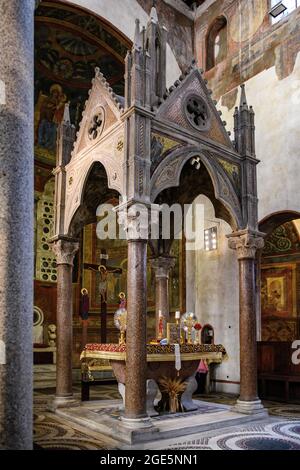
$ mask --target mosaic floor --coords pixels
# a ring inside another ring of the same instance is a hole
[[[133,448],[159,449],[236,450],[300,450],[300,405],[282,404],[275,402],[264,402],[271,416],[265,420],[243,426],[235,426],[188,436],[160,441],[138,446]],[[35,413],[34,418],[34,440],[36,448],[51,449],[65,449],[80,450],[99,449],[108,450],[120,448],[120,444],[116,441],[101,434],[87,429],[82,426],[69,422],[47,411],[47,404],[54,394],[54,388],[43,388],[35,391],[34,396]],[[120,398],[116,385],[103,384],[99,386],[91,387],[91,400],[104,400]],[[201,395],[201,400],[213,403],[230,405],[234,403],[236,397],[224,394],[212,394],[208,395]],[[75,394],[80,399],[80,386],[74,386]]]

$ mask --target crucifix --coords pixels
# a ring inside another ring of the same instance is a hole
[[[118,267],[109,266],[107,265],[108,255],[104,249],[102,249],[100,255],[100,265],[95,264],[91,263],[84,263],[84,269],[88,269],[100,273],[100,278],[99,287],[101,307],[100,308],[101,332],[101,343],[106,343],[107,337],[106,327],[107,325],[107,278],[109,274],[122,274],[122,269]]]

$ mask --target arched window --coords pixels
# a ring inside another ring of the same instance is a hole
[[[206,70],[210,70],[212,68],[217,64],[224,60],[227,54],[227,21],[225,17],[221,16],[216,19],[210,28],[207,35],[206,46]]]

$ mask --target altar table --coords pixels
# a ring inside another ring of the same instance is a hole
[[[154,401],[161,386],[161,380],[166,378],[179,381],[184,384],[185,389],[180,398],[180,404],[185,411],[190,411],[196,409],[196,407],[192,400],[192,395],[198,386],[194,377],[201,359],[206,360],[207,364],[216,363],[221,363],[226,355],[226,349],[221,345],[187,345],[189,344],[180,345],[180,355],[182,364],[179,372],[175,368],[175,349],[174,345],[147,344],[147,369],[146,373],[147,385],[147,411],[150,416],[158,414],[154,407]],[[126,378],[126,345],[93,343],[87,344],[80,357],[82,365],[82,386],[88,386],[94,379],[93,372],[108,369],[110,365],[118,382],[119,391],[124,400],[125,396]]]

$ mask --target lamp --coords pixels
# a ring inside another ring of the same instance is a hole
[[[217,227],[211,227],[213,228],[206,229],[204,232],[204,245],[205,251],[209,251],[216,250],[217,248]]]
[[[274,6],[273,6],[269,12],[270,15],[274,18],[275,18],[281,14],[288,9],[287,8],[281,1]]]

